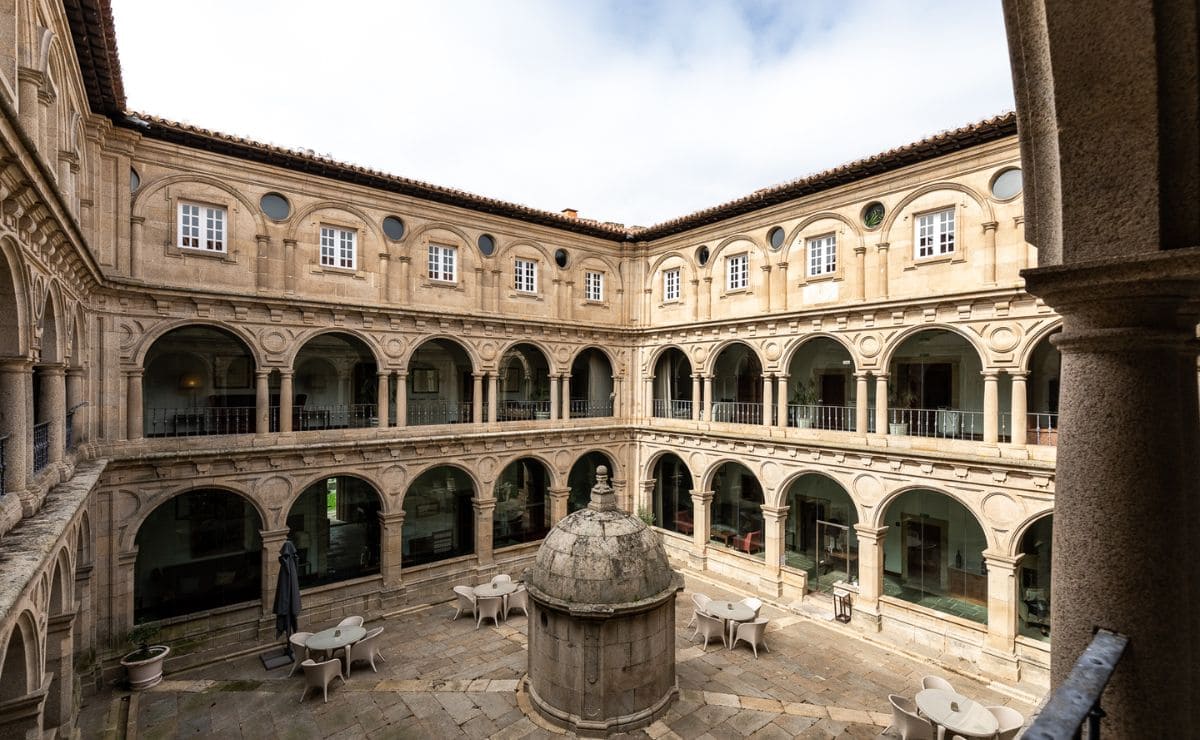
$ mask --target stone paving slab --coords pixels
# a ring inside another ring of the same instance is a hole
[[[383,626],[382,650],[387,662],[377,662],[378,673],[358,662],[346,685],[335,681],[324,704],[319,691],[308,692],[302,703],[303,676],[287,677],[288,667],[266,673],[255,656],[242,657],[174,674],[131,704],[131,721],[140,740],[190,737],[221,738],[555,738],[563,735],[540,718],[528,717],[518,704],[518,685],[526,669],[526,617],[517,615],[502,625],[477,629],[470,619],[449,620],[454,607],[438,605],[371,624]],[[745,645],[732,652],[717,642],[706,649],[690,641],[691,591],[678,595],[676,653],[680,699],[653,725],[621,737],[664,739],[687,738],[879,737],[890,722],[889,692],[913,697],[923,675],[934,674],[951,681],[961,692],[986,705],[1006,704],[1029,716],[1032,708],[979,682],[941,670],[857,638],[842,626],[764,607],[770,652],[761,651],[757,660]],[[112,737],[110,712],[85,710],[81,715],[83,737]],[[740,598],[720,587],[696,582],[690,585],[716,598]],[[110,691],[88,700],[107,707],[120,697]]]

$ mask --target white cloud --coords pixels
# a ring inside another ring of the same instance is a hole
[[[1013,94],[999,3],[905,2],[683,2],[427,2],[299,1],[280,3],[210,0],[201,6],[138,0],[113,0],[127,96],[132,108],[266,141],[314,150],[393,173],[551,210],[574,206],[586,217],[649,225],[1009,109]]]

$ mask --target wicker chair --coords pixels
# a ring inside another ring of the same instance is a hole
[[[372,630],[362,639],[352,645],[347,651],[347,675],[349,675],[351,663],[355,661],[365,661],[369,663],[373,672],[377,672],[375,661],[377,657],[382,661],[387,662],[380,652],[379,637],[384,630],[383,626]]]
[[[364,618],[360,616],[352,616],[344,619],[338,623],[337,627],[362,627],[364,623]]]
[[[461,616],[464,612],[470,612],[473,618],[476,614],[476,599],[473,588],[466,586],[456,586],[452,588],[457,598],[456,605],[456,612],[451,621],[455,620]]]
[[[328,694],[328,687],[333,678],[341,679],[345,684],[345,679],[342,673],[340,659],[334,658],[318,663],[308,658],[301,664],[304,671],[306,685],[300,701],[303,702],[309,691],[314,688],[320,688],[323,692],[324,700],[327,704]]]
[[[764,602],[756,597],[748,597],[738,602],[741,604],[753,610],[755,619],[757,619]]]
[[[504,617],[507,621],[510,610],[520,609],[525,616],[528,617],[528,592],[524,585],[518,587],[516,591],[506,596],[504,600]]]
[[[512,579],[510,575],[504,574],[498,574],[491,579],[491,585],[495,586],[501,583],[511,583]]]
[[[1021,713],[1009,707],[1001,706],[987,706],[988,711],[997,719],[999,727],[996,736],[997,740],[1013,740],[1024,724],[1025,718]]]
[[[911,700],[896,694],[892,694],[888,697],[892,707],[893,723],[884,734],[898,734],[901,740],[932,740],[935,736],[934,728],[930,721],[918,715],[916,704]]]
[[[756,619],[753,621],[739,624],[736,629],[736,635],[731,645],[731,649],[737,645],[739,641],[744,641],[750,644],[754,652],[755,658],[757,658],[757,647],[761,645],[768,653],[769,651],[764,639],[764,635],[768,620],[762,619]]]
[[[502,609],[503,601],[502,597],[485,597],[476,599],[477,625],[477,630],[484,618],[492,618],[497,627]]]
[[[692,599],[695,609],[693,613],[693,617],[685,627],[693,627],[697,621],[695,617],[696,612],[705,610],[712,599],[705,594],[697,593],[692,594]],[[692,637],[695,638],[695,631]]]
[[[718,618],[709,616],[702,612],[696,610],[695,615],[697,623],[697,635],[704,637],[704,649],[706,650],[710,638],[715,638],[719,637],[723,646],[726,646],[725,627],[724,621]]]
[[[922,689],[934,689],[946,691],[954,693],[958,693],[947,680],[935,676],[930,675],[922,678]]]
[[[295,632],[289,638],[289,642],[292,647],[294,658],[292,668],[288,675],[289,678],[292,677],[297,669],[303,661],[309,659],[311,656],[307,646],[307,640],[315,633],[307,632]]]

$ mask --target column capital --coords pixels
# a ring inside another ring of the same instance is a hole
[[[571,490],[570,488],[566,486],[560,487],[548,487],[547,492],[552,496],[568,496]]]
[[[707,504],[711,502],[715,496],[715,492],[711,490],[701,491],[692,490],[689,493],[694,502]]]
[[[998,226],[998,221],[989,221],[987,222],[983,222],[981,225],[984,231],[984,232],[995,231]]]
[[[65,373],[68,377],[82,377],[85,373],[85,368],[76,366],[71,366],[66,368]]]
[[[400,369],[395,371],[395,373],[399,379],[407,379],[409,374],[407,369]]]
[[[281,378],[286,377],[291,377],[295,374],[293,368],[289,366],[290,367],[280,367],[276,368],[280,374]]]
[[[405,519],[406,513],[402,510],[397,512],[385,513],[381,510],[377,515],[380,522],[385,525],[402,525]]]
[[[46,364],[39,364],[35,365],[36,370],[42,375],[57,376],[64,376],[65,374],[66,366],[62,363],[50,363]]]
[[[789,263],[786,261],[782,261],[777,263],[776,262],[776,267],[780,268],[781,269],[785,269],[788,267]]]
[[[993,381],[997,380],[1000,374],[1000,370],[996,369],[985,369],[980,373],[983,378],[987,381],[989,380]]]
[[[994,569],[1006,569],[1015,571],[1016,567],[1024,557],[1024,552],[1014,556],[1006,553],[1002,553],[989,550],[984,550],[982,554],[989,570]]]
[[[876,246],[878,252],[884,252],[888,251],[889,247],[890,246],[888,242],[879,242]]]
[[[867,524],[859,523],[852,526],[860,539],[873,540],[877,540],[885,536],[889,528],[888,526],[874,527]]]
[[[856,380],[867,380],[871,377],[872,373],[868,371],[863,371],[859,372],[854,372],[853,374]]]
[[[31,373],[33,368],[33,361],[27,358],[19,357],[8,357],[4,358],[0,358],[0,373]]]
[[[872,374],[876,380],[888,380],[890,374],[886,372],[874,372],[870,374]]]
[[[775,373],[774,375],[777,380],[785,381],[789,379],[790,375],[786,372],[781,373]]]
[[[291,529],[287,528],[271,530],[259,530],[260,537],[264,545],[268,542],[281,542],[286,539]]]
[[[58,635],[71,630],[77,613],[73,611],[50,616],[48,619],[48,624],[47,633],[53,635]]]
[[[1027,371],[1017,370],[1010,370],[1006,372],[1012,379],[1014,381],[1022,381],[1026,380],[1029,374]]]
[[[493,498],[471,498],[472,504],[475,509],[477,514],[482,515],[492,512],[495,508],[497,501]]]
[[[860,245],[853,248],[854,254],[857,256],[864,256],[868,248],[864,245]]]
[[[389,369],[381,370],[377,369],[377,377],[382,378],[386,377],[390,378],[390,377],[394,371]]]
[[[482,379],[486,377],[488,373],[484,371],[473,371],[471,376],[475,379]]]
[[[785,518],[789,511],[789,506],[770,506],[764,505],[760,507],[765,516],[774,521]]]
[[[255,375],[257,379],[269,378],[272,371],[272,369],[269,368],[265,369],[259,369],[255,371]]]

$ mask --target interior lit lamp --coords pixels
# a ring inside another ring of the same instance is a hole
[[[201,380],[197,375],[191,374],[186,374],[179,377],[179,390],[190,392],[190,404],[193,409],[196,405],[196,394],[201,385]]]

